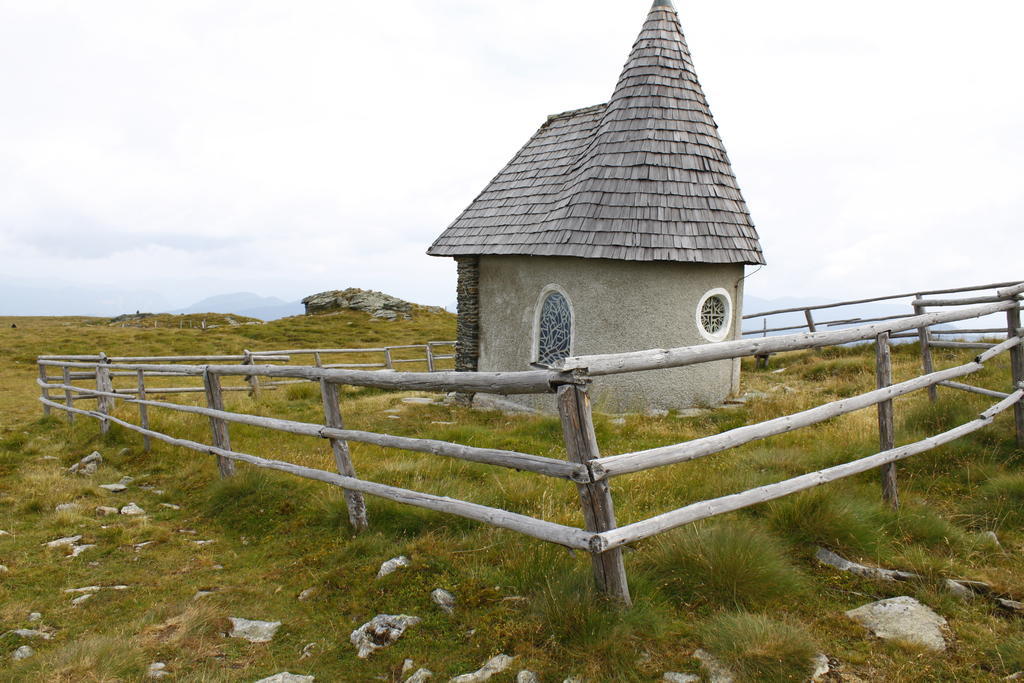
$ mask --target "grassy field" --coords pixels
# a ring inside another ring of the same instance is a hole
[[[940,588],[943,577],[980,579],[1019,599],[1024,595],[1024,474],[1008,418],[968,438],[899,465],[903,507],[896,513],[881,505],[876,472],[672,532],[627,549],[626,563],[636,606],[623,612],[592,594],[588,557],[481,524],[368,498],[369,532],[352,534],[340,492],[322,484],[253,471],[240,463],[237,478],[220,482],[210,457],[159,444],[146,455],[137,436],[115,427],[102,439],[95,421],[82,418],[70,428],[61,416],[40,417],[34,358],[41,353],[190,354],[307,346],[369,346],[454,338],[453,316],[419,311],[410,321],[382,322],[354,313],[211,329],[121,328],[88,318],[0,318],[0,530],[0,563],[9,568],[0,581],[0,680],[112,681],[143,680],[149,663],[161,661],[178,681],[251,681],[284,670],[316,676],[318,681],[398,681],[405,658],[433,671],[437,681],[476,669],[497,652],[516,656],[512,670],[491,680],[508,682],[520,668],[534,670],[545,681],[654,681],[667,671],[697,673],[694,649],[710,649],[751,680],[802,680],[812,653],[823,652],[839,661],[846,680],[896,681],[995,680],[1024,668],[1023,626],[985,600],[962,601]],[[869,410],[702,460],[613,480],[618,519],[628,523],[691,502],[800,474],[877,451],[875,415]],[[873,356],[869,348],[794,353],[776,358],[768,372],[745,364],[744,389],[760,396],[739,407],[690,417],[596,416],[602,453],[614,454],[686,440],[803,409],[874,387]],[[354,464],[364,478],[582,525],[577,496],[572,484],[476,464],[352,444]],[[559,424],[555,418],[401,402],[410,395],[352,388],[343,392],[342,407],[348,427],[564,457]],[[842,613],[875,599],[912,594],[948,619],[950,650],[940,655],[872,638]],[[921,395],[896,401],[898,440],[905,443],[969,420],[994,401],[943,389],[937,406]],[[333,463],[327,442],[233,425],[232,438],[236,450],[328,469]],[[312,422],[323,419],[317,387],[296,384],[253,399],[241,392],[227,395],[227,408]],[[348,641],[349,632],[379,613],[416,615],[423,619],[392,646],[361,661]],[[920,583],[892,584],[858,578],[818,564],[812,557],[820,545],[864,563],[915,571],[928,578]],[[224,637],[231,616],[284,622],[275,639],[264,645]],[[153,408],[150,421],[161,432],[208,441],[208,421]],[[1005,390],[1009,368],[1004,355],[971,382]],[[896,381],[919,372],[915,347],[901,345],[894,353]],[[68,475],[65,468],[95,449],[105,457],[100,471],[89,477]],[[76,558],[41,544],[73,533],[94,546]],[[145,509],[145,517],[98,517],[94,508],[133,501]],[[103,591],[76,607],[65,589],[119,584],[129,589]],[[446,588],[459,600],[453,615],[444,614],[429,599],[434,588]],[[380,563],[399,554],[411,557],[412,566],[376,580]],[[23,640],[9,629],[52,627],[51,640]],[[132,476],[129,490],[115,495],[97,487]],[[938,367],[963,362],[967,355],[942,350]],[[26,643],[38,654],[14,663],[9,653]],[[122,404],[116,414],[134,420],[136,409]],[[56,512],[67,501],[79,507]]]

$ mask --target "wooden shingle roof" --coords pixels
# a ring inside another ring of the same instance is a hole
[[[551,116],[478,197],[434,242],[427,254],[442,256],[506,254],[616,259],[621,260],[764,264],[758,238],[695,72],[676,12],[669,0],[656,0],[609,103]]]

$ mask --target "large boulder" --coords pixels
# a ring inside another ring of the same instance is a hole
[[[392,321],[398,318],[409,319],[414,304],[380,292],[355,288],[350,288],[345,290],[335,290],[323,292],[306,297],[302,301],[305,307],[307,315],[316,314],[348,309],[367,312],[374,317]]]

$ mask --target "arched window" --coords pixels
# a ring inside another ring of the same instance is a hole
[[[573,322],[570,302],[563,292],[556,290],[548,290],[543,294],[537,321],[537,362],[544,365],[551,365],[569,356],[571,351]]]

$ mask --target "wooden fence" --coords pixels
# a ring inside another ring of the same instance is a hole
[[[597,587],[628,606],[631,602],[621,547],[695,521],[730,512],[881,467],[883,497],[895,506],[898,501],[895,462],[932,449],[990,425],[998,414],[1014,409],[1017,441],[1024,447],[1024,337],[1020,317],[1023,284],[1009,284],[986,297],[952,300],[916,298],[917,314],[821,332],[808,316],[808,332],[685,347],[567,358],[555,368],[513,372],[380,372],[381,366],[332,367],[322,362],[323,354],[369,352],[365,349],[310,349],[246,352],[241,356],[177,358],[39,357],[43,411],[54,409],[98,419],[104,432],[112,423],[140,433],[146,441],[155,439],[215,456],[222,476],[230,476],[237,461],[335,485],[344,490],[351,524],[359,530],[368,526],[364,494],[469,518],[591,554]],[[636,372],[873,340],[877,350],[877,390],[696,440],[628,453],[602,456],[595,433],[588,386],[591,377]],[[618,527],[609,483],[615,477],[698,459],[872,406],[878,411],[879,451],[873,455],[772,484],[692,504]],[[338,388],[342,385],[398,390],[499,394],[556,394],[568,460],[503,450],[343,428]],[[368,481],[358,477],[349,454],[350,441],[515,469],[570,481],[577,487],[584,521],[582,529],[500,509]],[[1006,315],[1005,340],[986,345],[970,363],[936,371],[927,352],[922,358],[924,374],[908,381],[892,384],[890,340],[908,333],[916,333],[927,351],[934,326],[996,314]],[[933,391],[940,386],[992,396],[997,402],[970,422],[911,444],[895,447],[893,399],[921,390]],[[225,411],[223,391],[254,389],[252,384],[232,387],[221,382],[245,378],[319,382],[324,411],[322,425]],[[231,448],[229,424],[243,424],[329,440],[337,473],[239,452]],[[210,445],[150,430],[147,410],[152,407],[208,417],[211,428]],[[152,401],[145,383],[147,377],[200,377],[206,407]],[[1011,354],[1011,374],[1004,393],[955,381],[982,370],[986,363],[1003,353]],[[115,399],[138,406],[139,425],[111,415]],[[272,364],[300,354],[314,355],[314,366]],[[113,389],[113,377],[135,377],[136,386],[129,390]],[[98,400],[96,411],[74,407],[75,398]],[[95,389],[73,384],[79,378],[94,382]],[[371,350],[385,355],[384,370],[389,366],[387,348]],[[423,362],[429,362],[433,346],[428,344]],[[49,393],[63,391],[63,403]]]

